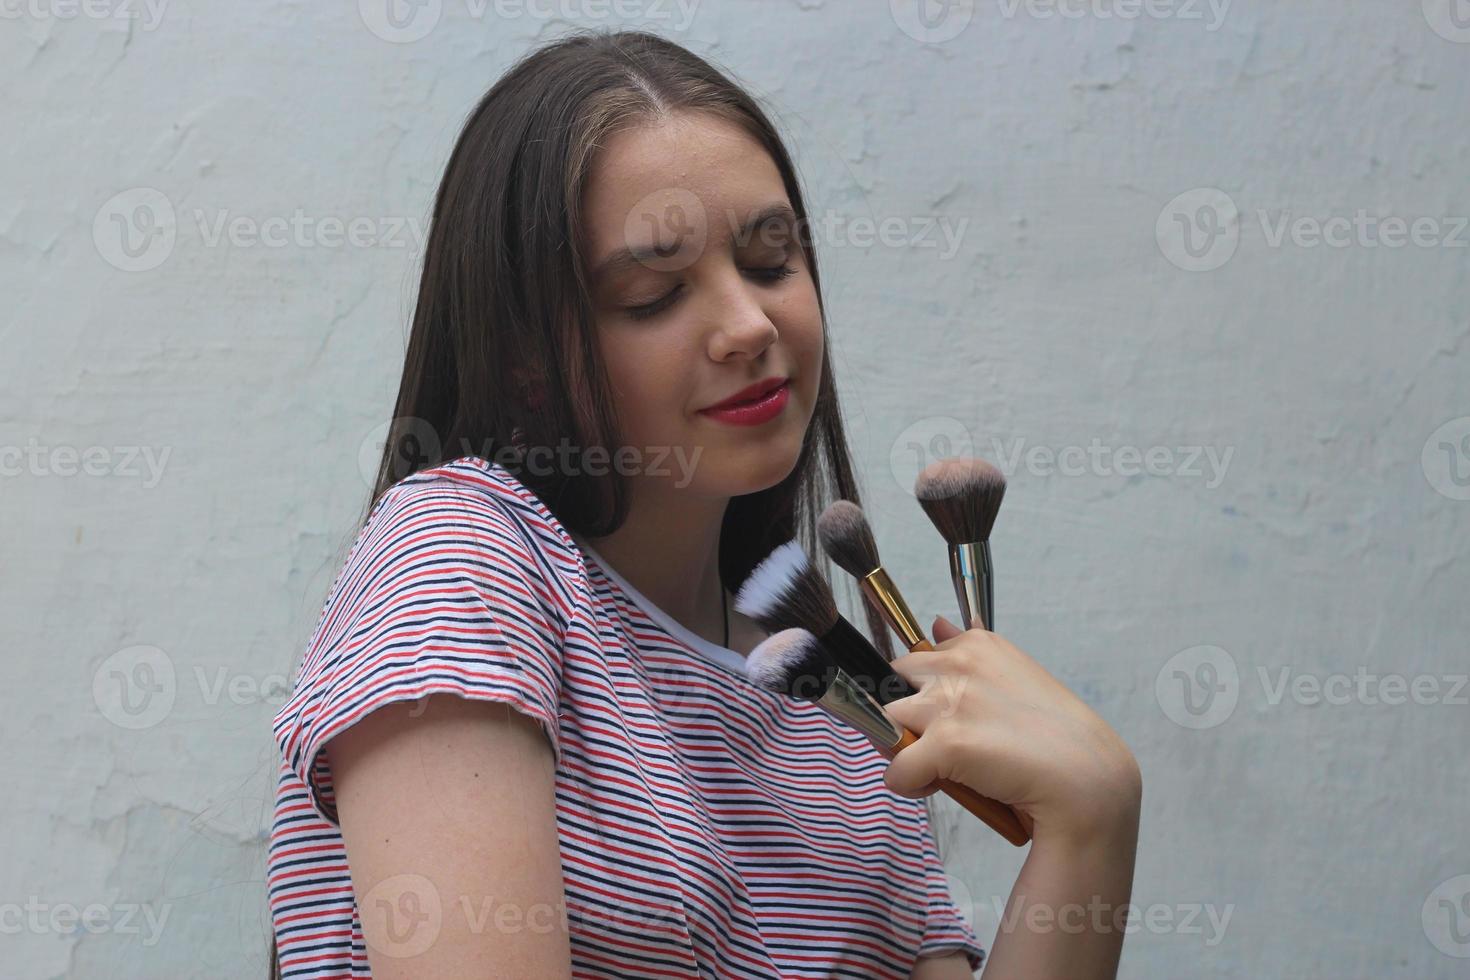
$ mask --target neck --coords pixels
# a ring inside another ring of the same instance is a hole
[[[726,597],[719,575],[719,539],[722,520],[730,498],[697,497],[685,490],[658,490],[634,478],[628,517],[621,527],[608,536],[586,539],[609,564],[642,594],[682,626],[718,645],[723,642]],[[732,627],[736,616],[730,611]]]

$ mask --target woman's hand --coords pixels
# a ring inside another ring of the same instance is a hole
[[[1115,834],[1121,826],[1136,828],[1141,797],[1141,775],[1134,756],[1115,730],[1042,666],[1002,636],[979,629],[963,630],[939,616],[934,624],[935,650],[908,653],[893,660],[891,666],[917,689],[917,694],[890,702],[884,709],[888,716],[921,737],[894,757],[884,778],[890,790],[914,799],[934,793],[936,779],[949,778],[1016,809],[1038,839],[1044,836],[1076,841]]]
[[[1114,980],[1131,911],[1130,901],[1143,782],[1135,758],[1114,730],[1044,668],[1000,635],[977,629],[963,631],[940,616],[935,623],[936,650],[905,654],[891,663],[919,692],[884,706],[887,714],[920,737],[892,759],[884,780],[893,791],[912,798],[929,795],[933,781],[946,777],[1016,809],[1022,820],[1032,825],[1033,842],[1012,890],[983,971],[986,980]]]

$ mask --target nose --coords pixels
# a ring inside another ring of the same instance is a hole
[[[756,291],[759,287],[740,279],[737,270],[735,284],[729,289],[722,291],[716,299],[718,305],[710,317],[715,325],[710,332],[708,344],[710,358],[721,361],[737,357],[758,358],[779,336],[779,331],[761,302],[762,298]]]

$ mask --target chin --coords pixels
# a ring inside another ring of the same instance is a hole
[[[707,482],[702,480],[710,493],[725,496],[739,496],[761,492],[779,484],[793,472],[800,458],[801,444],[799,440],[783,440],[777,443],[765,446],[752,446],[743,451],[729,454],[716,466],[708,467]]]

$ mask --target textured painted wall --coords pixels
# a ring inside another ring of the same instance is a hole
[[[9,773],[0,893],[4,974],[16,977],[261,977],[267,936],[262,852],[276,758],[267,728],[367,499],[363,458],[392,405],[423,222],[449,146],[467,109],[517,54],[572,25],[653,27],[724,63],[775,108],[807,180],[832,316],[836,365],[879,541],[917,611],[953,613],[940,544],[907,491],[923,454],[971,449],[1003,465],[1011,485],[995,536],[1000,628],[1093,703],[1136,748],[1147,794],[1124,977],[1464,977],[1470,965],[1470,835],[1466,829],[1466,595],[1470,590],[1470,381],[1466,381],[1470,12],[1463,0],[1394,3],[1243,0],[992,0],[908,9],[882,3],[430,0],[424,5],[0,0],[4,130],[0,200],[0,480],[4,640],[19,669],[0,698]],[[976,824],[944,823],[955,886],[987,940],[1022,857]]]

